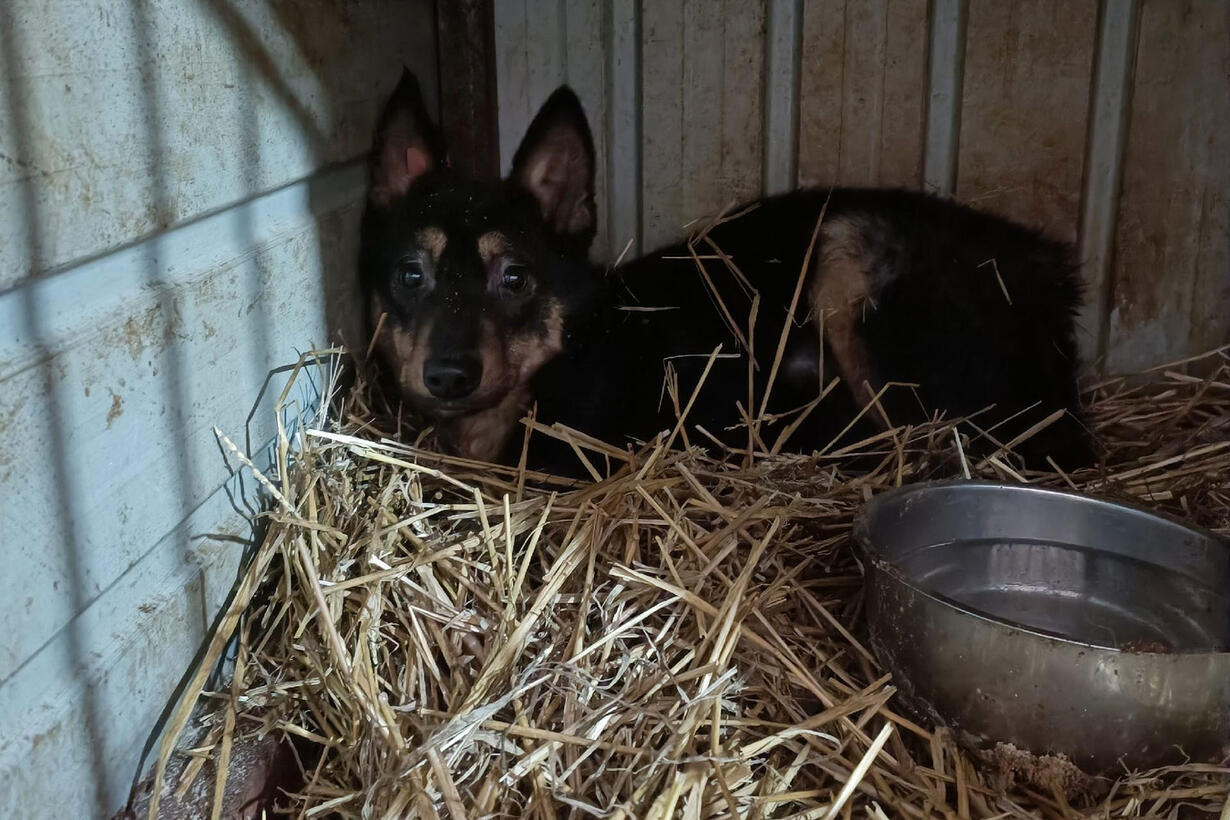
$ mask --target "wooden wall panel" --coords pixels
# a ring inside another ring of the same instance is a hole
[[[721,175],[722,189],[713,201],[720,208],[733,199],[745,200],[760,196],[763,185],[764,79],[766,35],[765,2],[725,1],[722,49]],[[701,128],[704,123],[695,123],[692,127]]]
[[[1075,241],[1078,229],[1083,165],[1098,10],[1097,0],[999,0],[970,3],[966,34],[965,65],[956,194],[958,198],[1049,231],[1066,240]]]
[[[682,236],[686,222],[720,211],[730,201],[756,197],[762,188],[763,81],[765,28],[764,3],[727,0],[689,0],[683,3],[644,3],[642,49],[644,247],[648,249]]]
[[[528,90],[529,76],[528,55],[532,33],[527,20],[528,0],[505,0],[494,4],[494,26],[496,37],[497,97],[500,121],[499,130],[500,168],[502,173],[507,173],[519,141],[531,119]]]
[[[599,207],[599,228],[593,249],[598,258],[608,255],[607,224],[605,210],[607,182],[607,82],[608,46],[605,35],[606,3],[601,0],[499,0],[493,4],[498,84],[500,169],[507,174],[517,148],[530,122],[551,93],[562,84],[569,84],[581,100],[589,120],[597,154],[596,197]]]
[[[566,51],[564,59],[565,79],[581,99],[590,123],[597,160],[595,179],[595,196],[598,209],[598,231],[593,245],[597,258],[604,258],[611,252],[606,209],[608,185],[608,150],[607,103],[606,99],[608,55],[604,34],[606,3],[601,0],[567,1],[563,20]]]
[[[801,51],[798,162],[800,180],[806,184],[879,185],[917,187],[921,181],[923,128],[926,93],[927,7],[925,0],[829,0],[805,3]]]
[[[441,119],[451,160],[454,166],[474,174],[489,175],[499,172],[498,109],[495,64],[494,13],[493,0],[456,0],[436,7],[440,97],[449,101],[448,107],[441,110]]]
[[[678,231],[679,224],[697,217],[704,211],[720,208],[726,194],[722,181],[722,138],[724,37],[723,2],[719,0],[690,0],[683,4],[682,41],[662,46],[678,50],[682,53],[682,105],[679,137],[681,141],[681,163],[677,170],[681,191],[680,210],[672,224],[656,225],[647,235],[662,232],[666,241],[672,240]],[[646,74],[642,80],[646,86],[662,80],[658,77]]]
[[[1230,30],[1230,4],[1200,0],[1147,0],[1143,1],[1113,271],[1107,369],[1126,372],[1172,360],[1230,342]]]
[[[642,126],[643,210],[645,247],[652,247],[676,234],[682,221],[682,196],[681,173],[683,150],[683,79],[684,51],[681,45],[683,38],[683,5],[678,3],[648,3],[642,9]]]

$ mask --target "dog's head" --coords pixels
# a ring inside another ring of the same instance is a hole
[[[368,203],[364,217],[360,267],[377,354],[405,400],[414,410],[438,422],[453,448],[475,457],[493,457],[492,448],[508,433],[486,427],[511,428],[527,400],[528,382],[537,370],[561,351],[564,320],[592,293],[593,275],[587,254],[596,230],[593,142],[583,109],[573,91],[561,87],[547,100],[529,128],[515,156],[508,179],[474,179],[448,168],[443,138],[428,114],[416,78],[407,70],[379,120],[370,159]]]

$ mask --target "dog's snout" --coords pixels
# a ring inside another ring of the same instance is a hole
[[[464,398],[473,393],[479,385],[482,373],[481,360],[476,356],[454,356],[448,357],[430,358],[423,363],[423,381],[429,392],[437,398],[444,400],[456,400]]]

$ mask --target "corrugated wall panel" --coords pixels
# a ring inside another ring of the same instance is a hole
[[[922,0],[850,0],[846,2],[805,3],[800,90],[799,177],[804,184],[878,185],[916,187],[921,183],[923,123],[925,107],[927,47],[926,37],[927,3]]]
[[[1119,3],[1101,6],[1091,99],[1087,116],[1088,122],[1078,250],[1088,294],[1077,320],[1079,349],[1083,359],[1100,364],[1105,341],[1118,203],[1122,183],[1123,157],[1139,18],[1138,0],[1125,0]]]
[[[764,129],[764,187],[767,194],[776,194],[796,187],[798,174],[799,80],[801,61],[802,21],[804,10],[804,0],[790,0],[790,2],[770,2],[766,9]]]
[[[683,235],[687,223],[720,210],[730,202],[756,196],[763,189],[763,92],[765,53],[764,3],[729,0],[689,0],[683,3],[644,4],[642,13],[643,155],[644,247],[648,249]]]
[[[646,233],[645,246],[652,247],[678,231],[683,219],[683,194],[681,182],[681,170],[683,162],[684,72],[683,28],[684,24],[684,5],[680,3],[649,3],[644,7],[642,17],[642,75],[650,80],[642,88],[643,116],[642,165],[644,174],[642,211],[645,224],[654,227]]]
[[[687,0],[677,3],[616,2],[623,25],[619,49],[609,24],[600,42],[560,30],[554,10],[517,0],[497,9],[497,19],[532,10],[501,28],[502,52],[539,53],[542,38],[560,37],[556,49],[591,48],[607,60],[606,97],[619,88],[621,111],[640,98],[637,112],[624,111],[609,170],[612,194],[598,200],[625,238],[639,220],[645,250],[682,234],[686,223],[766,189],[780,190],[782,172],[794,168],[801,183],[925,187],[1052,232],[1080,247],[1091,298],[1080,320],[1085,359],[1114,371],[1154,364],[1230,341],[1226,195],[1230,173],[1227,5],[1163,0],[761,0]],[[501,142],[518,140],[526,113],[542,102],[528,91],[526,57],[508,62],[512,76],[501,76]],[[597,257],[609,261],[623,246],[623,240],[599,247]],[[613,196],[616,188],[633,184],[640,195]],[[639,50],[628,47],[628,32],[639,30]],[[604,112],[603,101],[585,99],[591,111]]]
[[[1140,29],[1120,201],[1106,354],[1111,371],[1131,370],[1170,361],[1230,341],[1230,3],[1197,1],[1144,0],[1141,7]]]
[[[723,190],[716,191],[711,200],[696,203],[702,211],[709,202],[708,209],[758,196],[763,188],[764,75],[765,67],[765,3],[725,0],[720,50],[722,61],[720,176]],[[713,124],[702,121],[684,123],[686,129],[699,131]],[[697,168],[697,174],[705,174],[705,168]]]
[[[606,123],[607,54],[604,35],[607,25],[606,4],[598,0],[566,3],[562,21],[566,46],[563,67],[566,80],[578,94],[594,124],[592,128],[597,161],[595,176],[596,198],[600,203],[606,200],[608,185],[607,147],[609,132]],[[604,254],[609,244],[607,224],[600,213],[598,233],[595,239],[595,248]],[[547,94],[560,84],[559,78],[554,78]]]
[[[1096,0],[1002,0],[970,3],[967,25],[956,197],[1051,232],[1068,241],[1077,240],[1084,152],[1098,6]]]

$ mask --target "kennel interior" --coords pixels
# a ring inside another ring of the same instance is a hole
[[[1092,371],[1135,372],[1230,343],[1230,6],[1198,0],[975,0],[804,2],[383,2],[379,0],[117,0],[67,4],[12,0],[0,6],[0,478],[6,587],[0,648],[0,811],[7,817],[109,816],[124,804],[154,728],[229,592],[250,538],[256,488],[250,475],[232,473],[213,427],[222,429],[260,465],[269,463],[276,400],[299,353],[337,339],[356,340],[353,275],[365,152],[377,110],[405,64],[416,70],[451,136],[455,162],[504,171],[530,117],[556,84],[572,84],[595,128],[601,228],[595,253],[608,261],[678,235],[687,223],[737,200],[802,182],[924,187],[1023,220],[1078,244],[1089,291],[1081,342]],[[310,407],[321,385],[299,378],[293,398]]]

